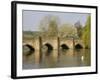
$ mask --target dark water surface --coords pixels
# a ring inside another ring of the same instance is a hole
[[[59,51],[59,52],[58,54],[58,50],[52,50],[52,51],[48,53],[49,52],[40,53],[40,51],[36,50],[33,52],[28,52],[26,56],[26,54],[23,54],[23,69],[33,69],[46,68],[50,68],[65,67],[77,67],[86,66],[90,66],[91,64],[90,49],[84,49],[74,50],[71,49],[67,50],[63,50]]]

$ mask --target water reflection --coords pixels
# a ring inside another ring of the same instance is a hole
[[[32,55],[28,55],[28,56],[23,54],[23,69],[28,69],[43,68],[49,68],[64,67],[74,67],[85,66],[89,66],[91,65],[90,62],[91,64],[90,59],[91,61],[90,56],[91,56],[90,53],[90,49],[81,49],[77,50],[70,49],[66,50],[60,50],[58,53],[58,50],[53,50],[49,52],[42,52],[41,54],[39,50],[34,50],[36,51],[31,54]]]

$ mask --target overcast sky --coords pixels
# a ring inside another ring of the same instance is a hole
[[[36,11],[32,10],[34,11],[23,10],[23,18],[22,16],[23,20],[23,30],[26,31],[38,31],[39,29],[39,24],[42,19],[46,16],[49,15],[51,15],[59,17],[60,22],[61,24],[70,23],[74,25],[77,21],[81,21],[79,22],[84,26],[86,22],[87,18],[90,14],[84,13],[73,13],[65,12],[67,13],[63,12],[52,12],[40,11]]]

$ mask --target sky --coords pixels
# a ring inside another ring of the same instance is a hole
[[[87,18],[90,14],[88,13],[79,13],[65,12],[55,12],[47,11],[49,12],[45,11],[41,11],[27,10],[23,10],[23,15],[22,16],[23,24],[22,22],[23,27],[23,31],[38,31],[39,30],[39,26],[40,22],[44,17],[49,15],[56,16],[59,18],[60,24],[64,24],[69,23],[74,25],[77,21],[80,21],[81,25],[84,26],[86,22]]]

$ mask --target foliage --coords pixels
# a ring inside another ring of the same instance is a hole
[[[91,17],[89,16],[87,19],[87,21],[85,27],[84,26],[82,38],[84,42],[85,46],[85,48],[90,48],[91,47],[90,44],[91,41],[90,40],[91,36],[90,31],[91,23],[90,25],[91,21]]]
[[[41,20],[39,28],[42,33],[41,36],[45,36],[48,37],[46,36],[50,37],[57,36],[58,32],[58,17],[50,15],[46,16]]]
[[[63,24],[59,29],[59,36],[61,37],[65,37],[63,38],[67,37],[72,36],[77,36],[76,29],[73,25],[66,23],[68,24]]]
[[[26,39],[38,38],[41,33],[42,32],[36,31],[23,31],[23,38]]]
[[[75,28],[72,24],[64,24],[60,25],[59,22],[59,18],[57,16],[50,15],[46,16],[41,20],[39,28],[42,33],[41,35],[44,36],[48,37],[46,36],[51,37],[57,36],[62,37],[63,37],[66,38],[64,37],[73,36],[71,37],[75,36],[73,37],[77,36],[77,32]],[[58,28],[58,26],[59,26],[59,27]]]
[[[77,30],[77,34],[80,39],[82,36],[82,31],[83,29],[81,23],[79,21],[75,23],[75,26]]]
[[[59,18],[57,16],[49,15],[47,16],[46,16],[41,20],[39,28],[41,32],[41,34],[39,35],[49,37],[58,36],[63,38],[72,37],[77,38],[77,37],[83,40],[84,43],[86,48],[90,48],[90,36],[91,36],[90,32],[90,28],[91,24],[90,23],[91,18],[90,15],[87,19],[85,26],[83,27],[79,21],[76,22],[75,25],[69,24],[70,23],[65,23],[59,26]]]
[[[48,36],[52,36],[51,37],[59,35],[58,34],[58,28],[57,21],[52,19],[51,19],[49,23],[48,30]]]

